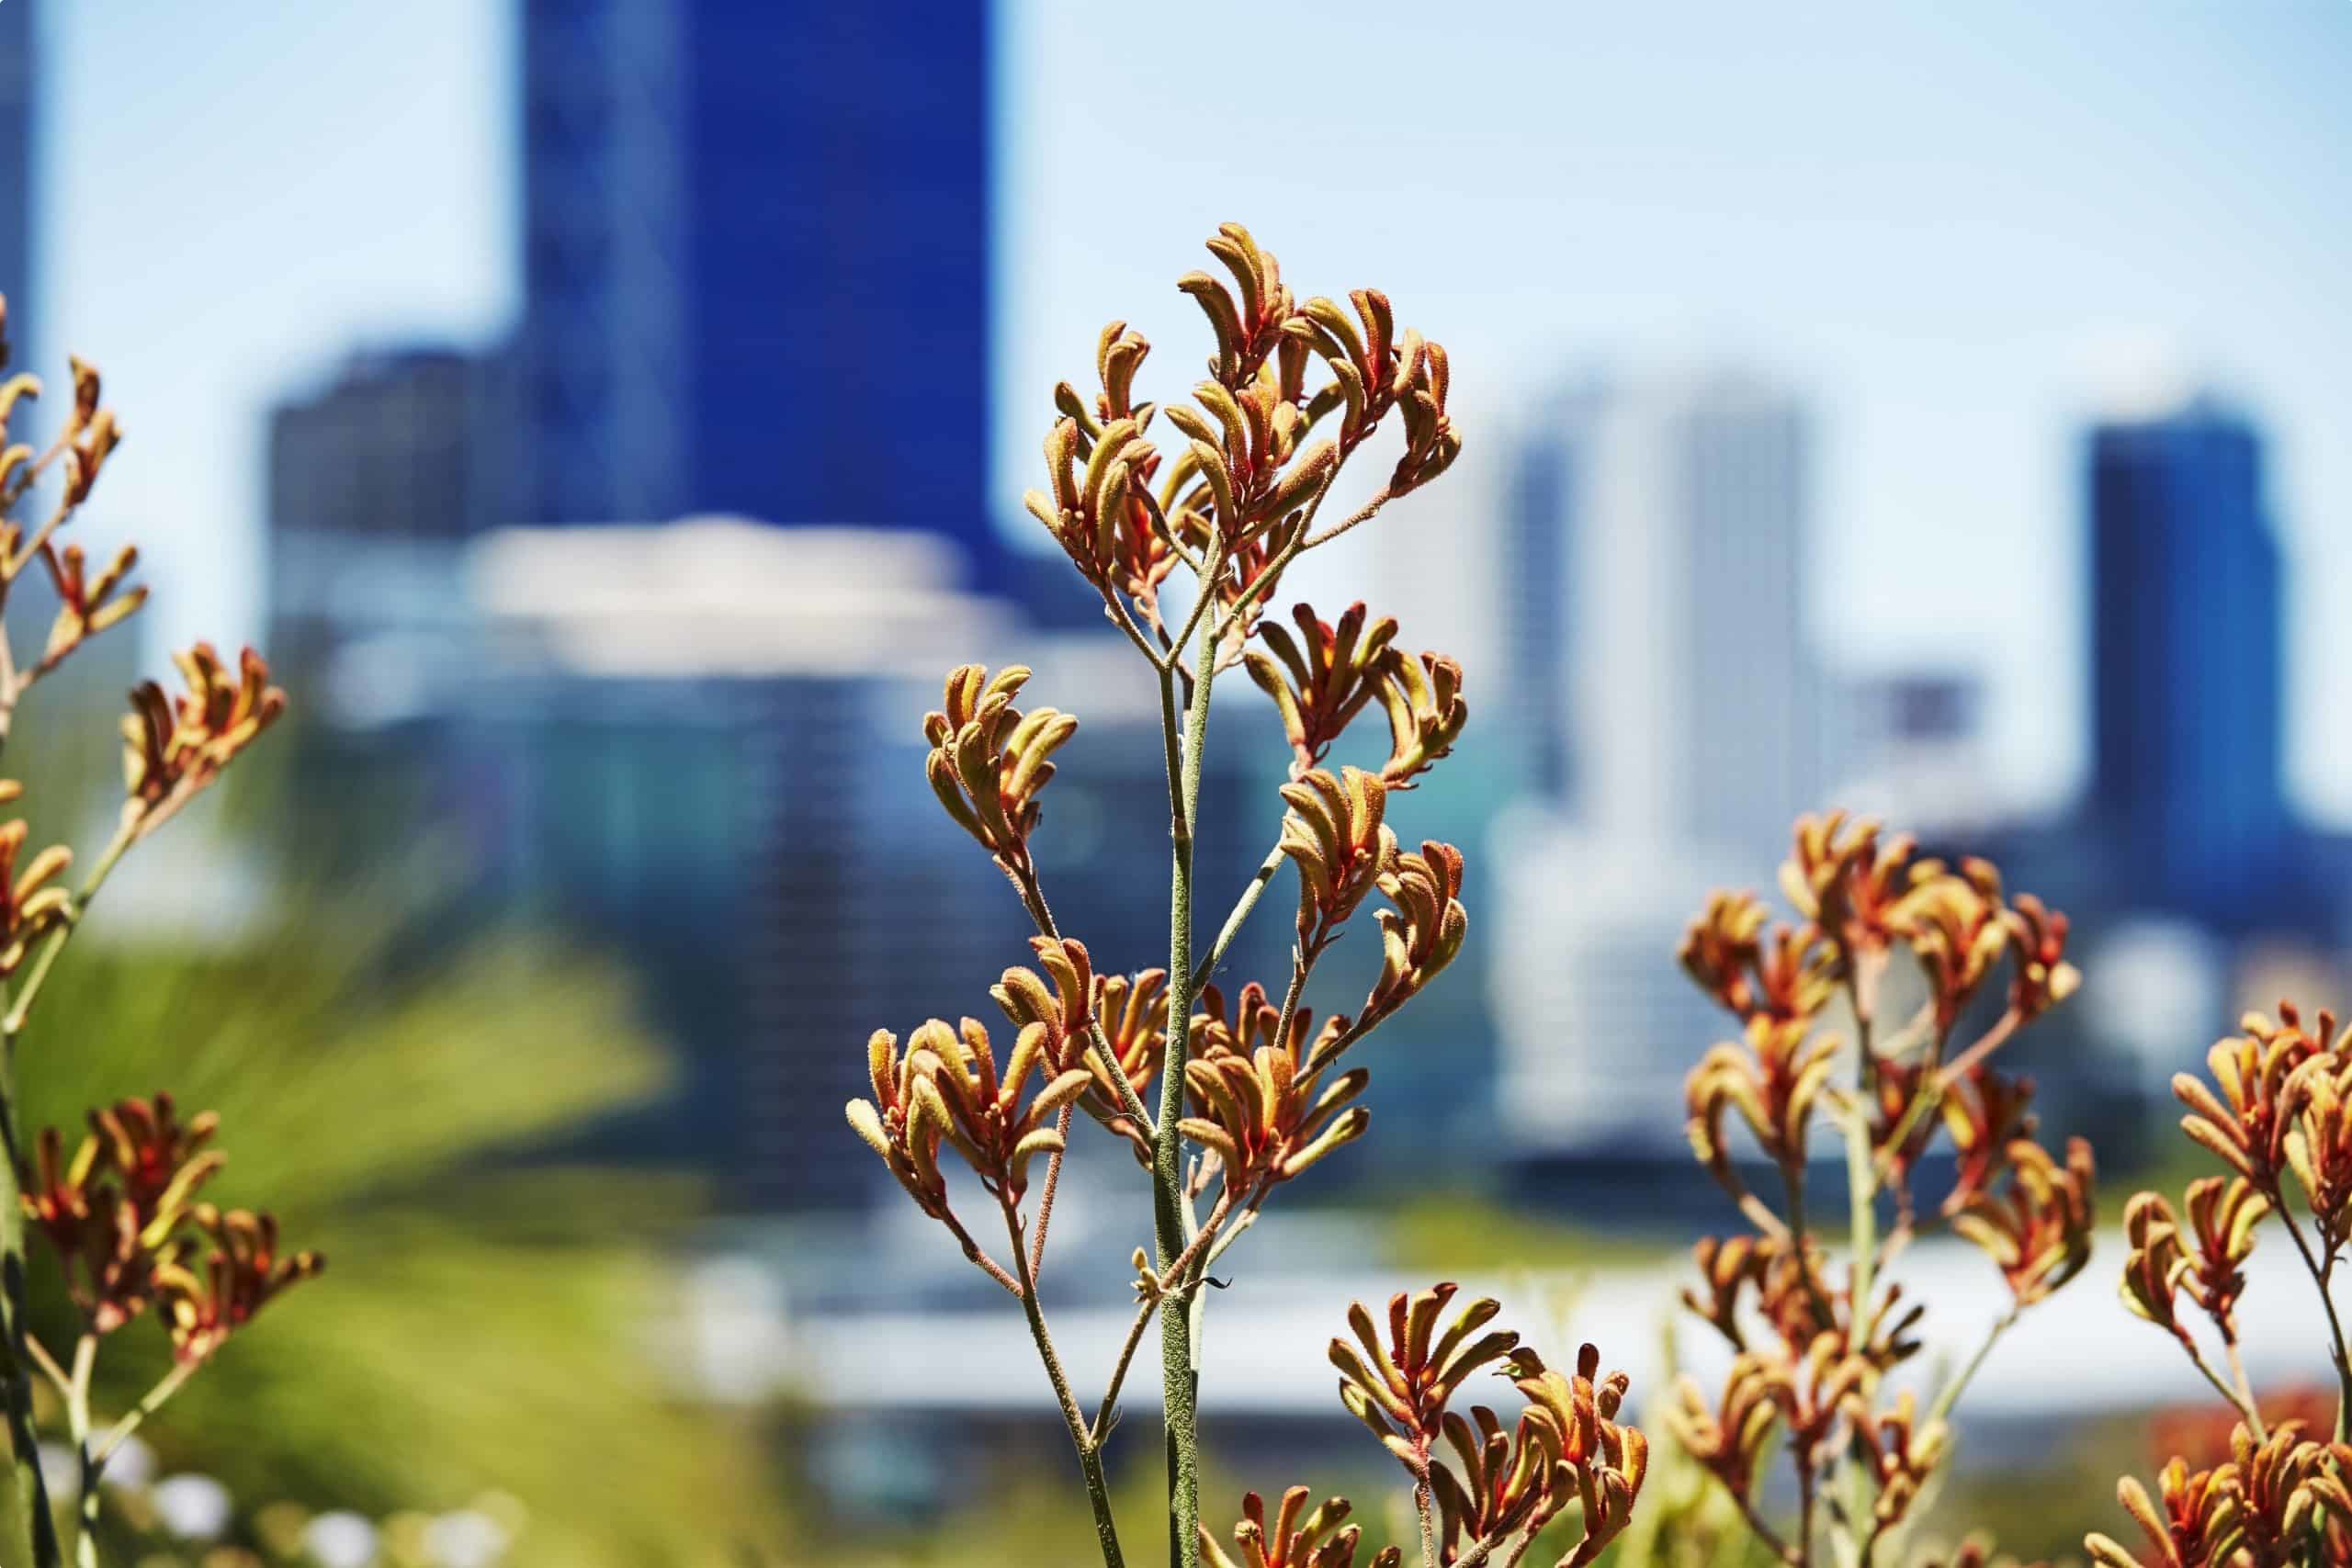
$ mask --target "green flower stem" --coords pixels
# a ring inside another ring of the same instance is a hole
[[[2224,1333],[2224,1346],[2226,1360],[2231,1371],[2233,1383],[2242,1399],[2256,1444],[2267,1440],[2268,1434],[2261,1416],[2253,1386],[2245,1370],[2236,1337],[2233,1332]]]
[[[1125,1073],[1120,1067],[1099,1018],[1091,1021],[1090,1045],[1104,1076],[1113,1083],[1124,1112],[1148,1135],[1154,1121]],[[1060,933],[1033,869],[1002,868],[1013,883],[1041,935],[1059,941]]]
[[[1850,1239],[1852,1254],[1851,1293],[1848,1348],[1859,1353],[1866,1345],[1874,1282],[1873,1274],[1877,1248],[1876,1211],[1877,1182],[1874,1166],[1870,1155],[1868,1129],[1857,1120],[1842,1128],[1848,1153]]]
[[[1164,1274],[1189,1248],[1180,1119],[1183,1113],[1195,972],[1193,947],[1193,884],[1194,833],[1211,693],[1216,667],[1217,625],[1213,619],[1202,634],[1180,747],[1173,674],[1163,670],[1161,686],[1164,740],[1170,769],[1171,860],[1170,1009],[1154,1155],[1156,1267]],[[1163,1406],[1169,1491],[1169,1559],[1171,1568],[1199,1568],[1199,1472],[1196,1366],[1191,1312],[1161,1313]],[[1202,591],[1213,594],[1213,580]]]
[[[2332,1295],[2331,1276],[2335,1258],[2331,1252],[2324,1263],[2305,1239],[2281,1191],[2274,1204],[2320,1296],[2331,1331],[2332,1342],[2331,1352],[2339,1380],[2339,1402],[2335,1436],[2340,1443],[2352,1435],[2352,1353],[2347,1353],[2347,1338]]]
[[[16,1032],[0,1033],[0,1341],[7,1349],[0,1368],[0,1396],[5,1402],[12,1455],[10,1482],[14,1506],[28,1533],[24,1540],[10,1540],[6,1557],[41,1568],[62,1568],[62,1559],[49,1493],[38,1461],[38,1435],[32,1416],[26,1283],[26,1224],[17,1171],[22,1145],[17,1121],[15,1075]]]
[[[1960,1399],[1999,1340],[2018,1320],[2023,1308],[2014,1304],[1995,1324],[1968,1363],[1945,1385],[1929,1409],[1926,1427],[1946,1420],[1951,1416]]]
[[[96,1535],[99,1515],[98,1484],[103,1467],[94,1457],[90,1440],[90,1386],[98,1343],[95,1332],[85,1332],[77,1342],[73,1368],[68,1381],[66,1404],[70,1436],[76,1449],[79,1476],[75,1555],[77,1568],[99,1568]]]
[[[1106,1077],[1116,1086],[1125,1111],[1138,1128],[1149,1127],[1152,1119],[1111,1050],[1099,1019],[1093,1019],[1090,1009],[1090,1046]],[[1017,866],[999,863],[1015,886],[1040,935],[1059,941],[1059,931],[1035,869],[1024,858]],[[1042,1275],[1046,1243],[1065,1156],[1065,1148],[1052,1153],[1040,1192],[1037,1225],[1031,1244],[1030,1270]],[[1073,1120],[1073,1106],[1064,1106],[1056,1127],[1065,1143]]]
[[[1125,1568],[1098,1444],[1081,1416],[1043,1314],[1017,1209],[1009,1194],[1000,1196],[1011,1249],[1020,1273],[1021,1297],[1031,1333],[1055,1393],[1078,1455],[1091,1505],[1105,1568]]]
[[[1837,1118],[1847,1153],[1851,1259],[1849,1288],[1848,1349],[1858,1355],[1867,1348],[1873,1301],[1878,1243],[1876,1201],[1879,1190],[1878,1172],[1871,1148],[1866,1099],[1875,1081],[1877,1065],[1873,1040],[1871,987],[1863,968],[1868,961],[1860,955],[1849,956],[1849,994],[1856,1022],[1859,1089],[1847,1114]],[[1859,1533],[1853,1537],[1832,1535],[1840,1556],[1862,1562],[1874,1540]],[[1810,1561],[1812,1549],[1812,1485],[1806,1485],[1805,1514],[1797,1542],[1803,1560]],[[1849,1468],[1846,1479],[1859,1495],[1861,1480],[1860,1466]],[[1809,1481],[1811,1465],[1800,1459],[1801,1482]],[[1852,1529],[1861,1532],[1860,1509],[1857,1506]],[[1836,1483],[1835,1474],[1823,1478]]]
[[[0,1031],[12,1042],[25,1028],[31,1009],[59,955],[115,866],[137,838],[143,813],[126,806],[119,827],[83,885],[68,919],[50,931],[4,1020],[0,1020]]]
[[[99,1444],[93,1461],[102,1470],[119,1450],[148,1418],[160,1410],[201,1367],[202,1361],[182,1361],[154,1385],[132,1410],[118,1420]]]
[[[1185,1294],[1198,1283],[1196,1270],[1204,1268],[1219,1233],[1233,1208],[1233,1198],[1229,1191],[1222,1196],[1206,1224],[1198,1231],[1185,1251],[1168,1269],[1159,1273],[1152,1287],[1154,1292],[1140,1304],[1124,1341],[1091,1429],[1091,1440],[1099,1446],[1107,1437],[1124,1382],[1144,1332],[1155,1313],[1172,1296]]]
[[[2196,1369],[2224,1401],[2233,1407],[2260,1441],[2267,1435],[2258,1410],[2249,1392],[2242,1392],[2218,1374],[2206,1359],[2185,1329],[2176,1329],[2177,1339]]]
[[[1202,961],[1193,976],[1192,986],[1195,993],[1211,978],[1268,886],[1279,870],[1285,857],[1283,851],[1277,846],[1262,862],[1229,915],[1207,954]]]
[[[30,1560],[38,1568],[62,1568],[62,1558],[45,1482],[35,1458],[38,1436],[31,1416],[26,1275],[28,1260],[18,1169],[24,1147],[17,1122],[15,1077],[17,1048],[31,1009],[57,959],[92,900],[137,836],[141,815],[127,807],[119,827],[83,886],[70,919],[49,933],[0,1024],[0,1339],[7,1348],[6,1365],[0,1368],[13,1451],[13,1484],[19,1507],[29,1516]]]

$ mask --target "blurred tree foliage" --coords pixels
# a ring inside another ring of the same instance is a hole
[[[704,1197],[693,1181],[658,1172],[582,1168],[549,1154],[590,1122],[642,1101],[662,1086],[664,1055],[639,1024],[622,968],[447,910],[453,856],[402,827],[415,818],[354,799],[292,811],[292,769],[252,769],[185,829],[203,848],[186,859],[134,853],[61,967],[22,1049],[27,1124],[79,1131],[85,1108],[168,1086],[187,1111],[218,1110],[230,1164],[208,1197],[277,1212],[289,1242],[328,1253],[326,1278],[273,1307],[144,1429],[164,1467],[213,1473],[249,1503],[277,1497],[369,1513],[455,1507],[490,1488],[513,1494],[529,1511],[514,1564],[740,1564],[776,1535],[756,1435],[664,1382],[660,1337],[677,1307],[675,1266]],[[102,802],[103,713],[63,703],[40,716],[71,749],[14,749],[45,829],[75,845],[88,839],[60,802]],[[169,1364],[161,1327],[142,1321],[112,1337],[100,1361],[100,1416],[126,1408]],[[297,874],[261,875],[260,913],[220,931],[205,879],[230,886],[289,864]],[[72,1344],[75,1322],[51,1269],[40,1268],[34,1328],[52,1344]],[[156,934],[154,902],[198,922]]]
[[[630,1023],[627,992],[609,969],[515,941],[502,942],[384,983],[382,917],[347,907],[305,908],[228,952],[81,945],[56,981],[45,1027],[28,1039],[30,1121],[73,1126],[84,1107],[171,1082],[185,1107],[219,1110],[230,1163],[218,1191],[280,1213],[288,1236],[330,1253],[326,1280],[268,1312],[148,1427],[166,1465],[216,1473],[242,1497],[281,1496],[368,1511],[453,1506],[489,1486],[510,1491],[531,1510],[518,1563],[727,1562],[764,1533],[755,1446],[707,1413],[684,1407],[656,1378],[654,1337],[671,1306],[662,1238],[695,1213],[690,1183],[639,1174],[540,1168],[496,1159],[648,1093],[660,1078],[659,1055]],[[143,1322],[115,1337],[102,1363],[101,1408],[125,1408],[167,1364],[162,1335]],[[71,1311],[59,1294],[42,1303],[37,1329],[70,1344]]]

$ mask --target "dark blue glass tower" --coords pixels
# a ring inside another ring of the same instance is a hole
[[[2265,506],[2260,434],[2244,417],[2202,402],[2167,419],[2097,426],[2089,445],[2095,756],[2091,812],[2116,853],[2110,874],[2133,901],[2233,929],[2294,917],[2283,908],[2264,909],[2277,890],[2266,885],[2285,860],[2293,825],[2283,790],[2284,631],[2279,550]]]
[[[849,6],[802,0],[525,0],[523,10],[526,323],[523,348],[530,520],[550,523],[662,520],[690,513],[729,512],[779,525],[824,524],[928,529],[957,540],[985,583],[998,576],[987,507],[989,247],[989,17],[980,0],[868,0]]]
[[[36,82],[36,32],[31,4],[17,0],[13,4],[0,4],[0,290],[8,299],[8,332],[16,368],[34,368],[35,345],[26,332],[37,301],[34,296],[32,224],[33,135]]]

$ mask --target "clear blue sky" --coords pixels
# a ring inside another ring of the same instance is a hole
[[[1473,440],[1498,451],[1519,400],[1578,363],[1727,354],[1781,372],[1812,396],[1823,417],[1816,617],[1831,653],[1847,664],[1973,663],[1994,678],[2000,779],[2027,796],[2061,793],[2080,768],[2082,588],[2074,430],[2111,367],[2163,351],[2242,394],[2273,433],[2275,511],[2296,559],[2294,775],[2313,805],[2352,818],[2352,660],[2333,645],[2326,606],[2352,585],[2352,0],[1982,0],[1970,6],[1352,3],[1284,46],[1323,68],[1261,72],[1283,89],[1235,86],[1247,51],[1274,48],[1262,4],[1196,0],[1182,28],[1154,9],[1013,0],[1001,27],[1005,425],[998,488],[1017,502],[1046,387],[1088,362],[1102,321],[1129,314],[1167,346],[1155,369],[1188,379],[1197,354],[1189,307],[1168,286],[1217,220],[1250,221],[1310,288],[1377,282],[1453,353]],[[493,333],[514,309],[509,27],[503,0],[414,0],[407,6],[48,0],[47,353],[74,344],[106,367],[131,434],[92,531],[135,530],[156,548],[171,633],[251,626],[263,408],[360,337]]]

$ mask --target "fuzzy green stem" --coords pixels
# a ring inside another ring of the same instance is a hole
[[[1859,1124],[1844,1128],[1848,1154],[1851,1261],[1851,1292],[1849,1332],[1849,1349],[1859,1353],[1866,1344],[1874,1282],[1873,1276],[1876,1249],[1876,1177],[1870,1151],[1867,1128]]]
[[[1849,1114],[1837,1118],[1847,1153],[1851,1263],[1849,1284],[1848,1349],[1850,1354],[1862,1354],[1868,1346],[1874,1297],[1878,1244],[1877,1221],[1878,1171],[1872,1150],[1867,1107],[1876,1078],[1871,976],[1865,971],[1868,960],[1855,954],[1848,959],[1849,994],[1856,1023],[1859,1087]],[[1858,1522],[1853,1535],[1831,1537],[1841,1554],[1864,1562],[1875,1538],[1862,1533]],[[1804,1486],[1804,1517],[1798,1540],[1802,1560],[1811,1561],[1813,1487]],[[1859,1487],[1859,1467],[1847,1472],[1847,1480]],[[1800,1459],[1801,1483],[1810,1465]]]
[[[94,1462],[102,1469],[123,1444],[132,1437],[145,1420],[160,1410],[201,1367],[202,1361],[182,1361],[149,1390],[134,1408],[118,1420],[99,1444],[94,1456]]]
[[[2224,1332],[2225,1360],[2231,1371],[2233,1383],[2243,1400],[2243,1406],[2248,1416],[2252,1431],[2257,1444],[2267,1440],[2267,1433],[2260,1416],[2258,1404],[2234,1334]]]
[[[1263,892],[1279,870],[1285,857],[1283,851],[1277,846],[1263,861],[1226,920],[1209,952],[1197,967],[1192,982],[1195,994],[1210,979],[1254,908]]]
[[[1099,1017],[1091,1021],[1088,1043],[1106,1078],[1113,1084],[1124,1111],[1138,1129],[1148,1134],[1153,1120],[1112,1050]],[[1009,866],[1000,861],[1000,866],[1011,880],[1041,935],[1059,941],[1060,933],[1032,865]],[[1058,1169],[1058,1158],[1048,1174]]]
[[[1121,1348],[1092,1427],[1091,1441],[1098,1446],[1107,1438],[1124,1382],[1143,1334],[1151,1318],[1170,1299],[1182,1296],[1196,1280],[1193,1269],[1205,1267],[1205,1258],[1233,1207],[1232,1194],[1228,1191],[1221,1197],[1207,1224],[1194,1235],[1186,1250],[1168,1269],[1159,1272],[1152,1286],[1152,1294],[1140,1303]]]
[[[1850,1116],[1839,1119],[1848,1156],[1850,1236],[1852,1258],[1849,1350],[1857,1354],[1866,1348],[1877,1249],[1876,1206],[1878,1177],[1872,1155],[1866,1111],[1859,1098]],[[1865,1094],[1875,1075],[1871,987],[1861,970],[1866,960],[1857,956],[1849,959],[1849,993],[1855,1020],[1860,1077]]]
[[[64,945],[77,929],[88,907],[125,852],[137,839],[141,814],[126,809],[117,831],[85,882],[68,919],[49,932],[0,1027],[11,1042],[23,1032],[33,1006]]]
[[[1804,1561],[1797,1550],[1781,1536],[1762,1515],[1751,1499],[1726,1487],[1726,1495],[1730,1496],[1751,1534],[1778,1560],[1793,1567]],[[1800,1468],[1800,1484],[1810,1484],[1804,1481],[1804,1472]],[[1806,1509],[1808,1524],[1810,1511],[1809,1503]]]
[[[2318,1292],[2330,1328],[2332,1340],[2331,1352],[2339,1380],[2339,1401],[2335,1436],[2340,1443],[2352,1435],[2352,1354],[2347,1354],[2346,1336],[2332,1296],[2330,1276],[2335,1259],[2332,1254],[2324,1264],[2306,1241],[2281,1192],[2275,1197],[2274,1204]]]
[[[2205,1359],[2185,1328],[2175,1328],[2176,1337],[2195,1368],[2223,1400],[2234,1408],[2245,1422],[2249,1429],[2257,1434],[2257,1441],[2261,1440],[2263,1427],[2258,1409],[2248,1393],[2243,1393],[2219,1374]]]
[[[1012,1254],[1020,1272],[1021,1298],[1033,1339],[1050,1382],[1080,1461],[1105,1568],[1124,1568],[1124,1562],[1099,1447],[1084,1421],[1045,1320],[1018,1212],[1010,1197],[1000,1197]]]
[[[16,1034],[0,1034],[0,1340],[7,1350],[0,1374],[12,1452],[11,1481],[15,1506],[29,1531],[27,1560],[39,1568],[62,1568],[62,1553],[48,1489],[38,1461],[38,1436],[32,1416],[26,1282],[27,1263],[26,1225],[17,1172],[22,1145],[17,1124],[15,1078]]]
[[[45,1480],[39,1467],[30,1395],[31,1343],[27,1324],[28,1307],[26,1229],[18,1175],[23,1146],[17,1118],[17,1047],[33,1005],[65,943],[79,926],[82,915],[138,834],[141,814],[127,807],[116,832],[85,882],[68,919],[50,932],[0,1023],[0,1343],[7,1350],[0,1372],[0,1399],[5,1401],[13,1456],[11,1480],[18,1509],[28,1520],[28,1560],[38,1568],[62,1568],[62,1551]],[[85,1386],[87,1375],[77,1351],[76,1375]],[[95,1490],[85,1483],[85,1507],[96,1506],[88,1495]]]
[[[96,1333],[85,1332],[77,1342],[73,1368],[68,1381],[66,1403],[70,1436],[75,1447],[79,1476],[75,1555],[77,1568],[99,1568],[96,1536],[99,1520],[99,1482],[104,1465],[95,1459],[90,1440],[90,1389],[98,1341]]]
[[[1154,1149],[1156,1264],[1164,1273],[1188,1248],[1182,1139],[1177,1125],[1183,1113],[1195,972],[1193,949],[1193,837],[1218,637],[1213,618],[1200,636],[1193,683],[1180,747],[1173,675],[1163,671],[1161,683],[1163,728],[1169,762],[1172,856],[1168,1041]],[[1161,1312],[1163,1408],[1169,1492],[1169,1559],[1171,1568],[1198,1568],[1199,1462],[1197,1420],[1197,1375],[1190,1312]]]
[[[1967,1364],[1941,1390],[1929,1410],[1926,1425],[1930,1426],[1949,1418],[1967,1388],[2002,1337],[2018,1322],[2022,1308],[2014,1304],[1994,1325]]]
[[[1814,1456],[1799,1448],[1795,1453],[1795,1468],[1799,1499],[1798,1532],[1792,1553],[1790,1547],[1782,1547],[1784,1558],[1795,1568],[1804,1568],[1812,1561],[1816,1482]]]

